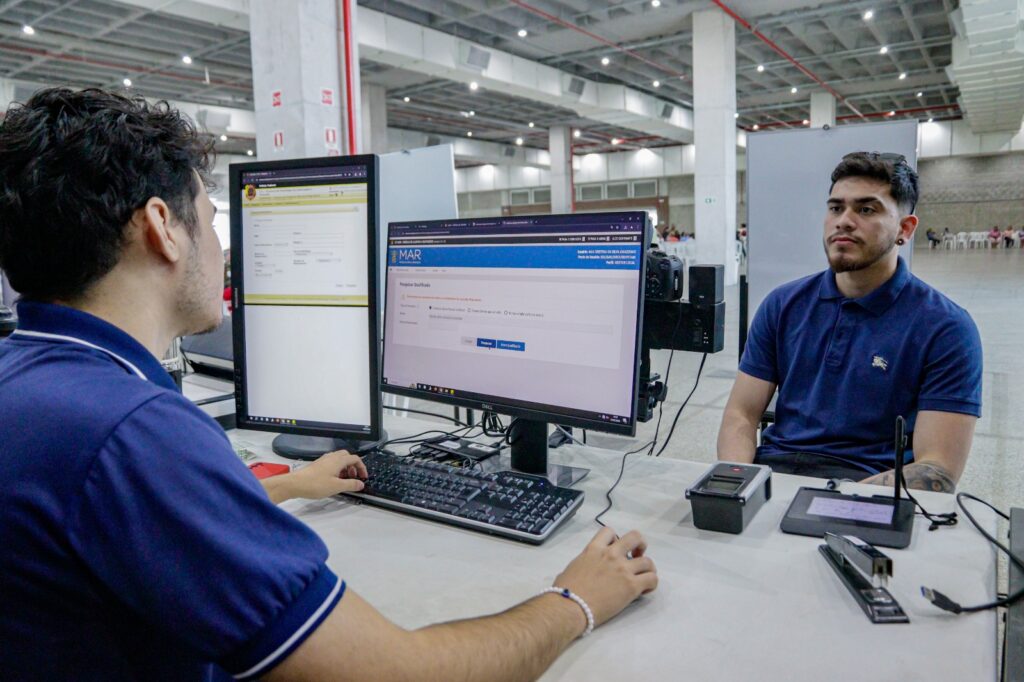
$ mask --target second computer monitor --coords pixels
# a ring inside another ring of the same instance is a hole
[[[386,391],[504,413],[536,422],[549,422],[630,435],[635,433],[637,384],[644,289],[644,258],[648,220],[645,212],[626,212],[393,223],[389,226],[382,386]]]

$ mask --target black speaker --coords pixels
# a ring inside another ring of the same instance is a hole
[[[694,265],[689,267],[689,300],[691,304],[698,306],[711,306],[724,301],[724,265]]]

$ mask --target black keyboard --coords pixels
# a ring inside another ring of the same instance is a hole
[[[544,478],[509,471],[490,473],[372,451],[362,457],[369,474],[364,491],[349,494],[368,503],[470,529],[536,544],[544,542],[556,529],[576,512],[584,498],[584,492],[554,485]]]

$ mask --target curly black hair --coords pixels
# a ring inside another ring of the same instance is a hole
[[[901,209],[908,214],[913,213],[919,198],[919,181],[917,173],[911,168],[902,155],[876,152],[856,152],[845,155],[832,173],[830,191],[839,180],[849,177],[865,177],[886,182],[889,186],[891,195]]]
[[[97,89],[74,90],[60,87],[38,91],[23,105],[12,105],[0,127],[0,267],[23,298],[42,301],[73,300],[83,295],[118,263],[125,240],[125,230],[134,213],[153,197],[162,198],[193,237],[197,223],[194,201],[199,190],[194,172],[207,184],[212,163],[212,143],[192,122],[164,101],[153,104],[140,97],[128,97]]]

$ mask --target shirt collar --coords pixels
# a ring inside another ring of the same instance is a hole
[[[876,316],[882,315],[890,308],[909,281],[911,276],[904,260],[900,256],[897,260],[897,268],[892,277],[872,292],[858,299],[849,299],[856,303]],[[828,270],[823,273],[819,290],[819,298],[823,300],[829,300],[845,298],[837,286],[834,272]]]
[[[70,343],[93,348],[105,354],[127,371],[162,387],[177,391],[177,386],[158,360],[141,343],[119,328],[93,315],[64,305],[44,303],[23,300],[18,302],[18,328],[13,337],[55,343]]]

